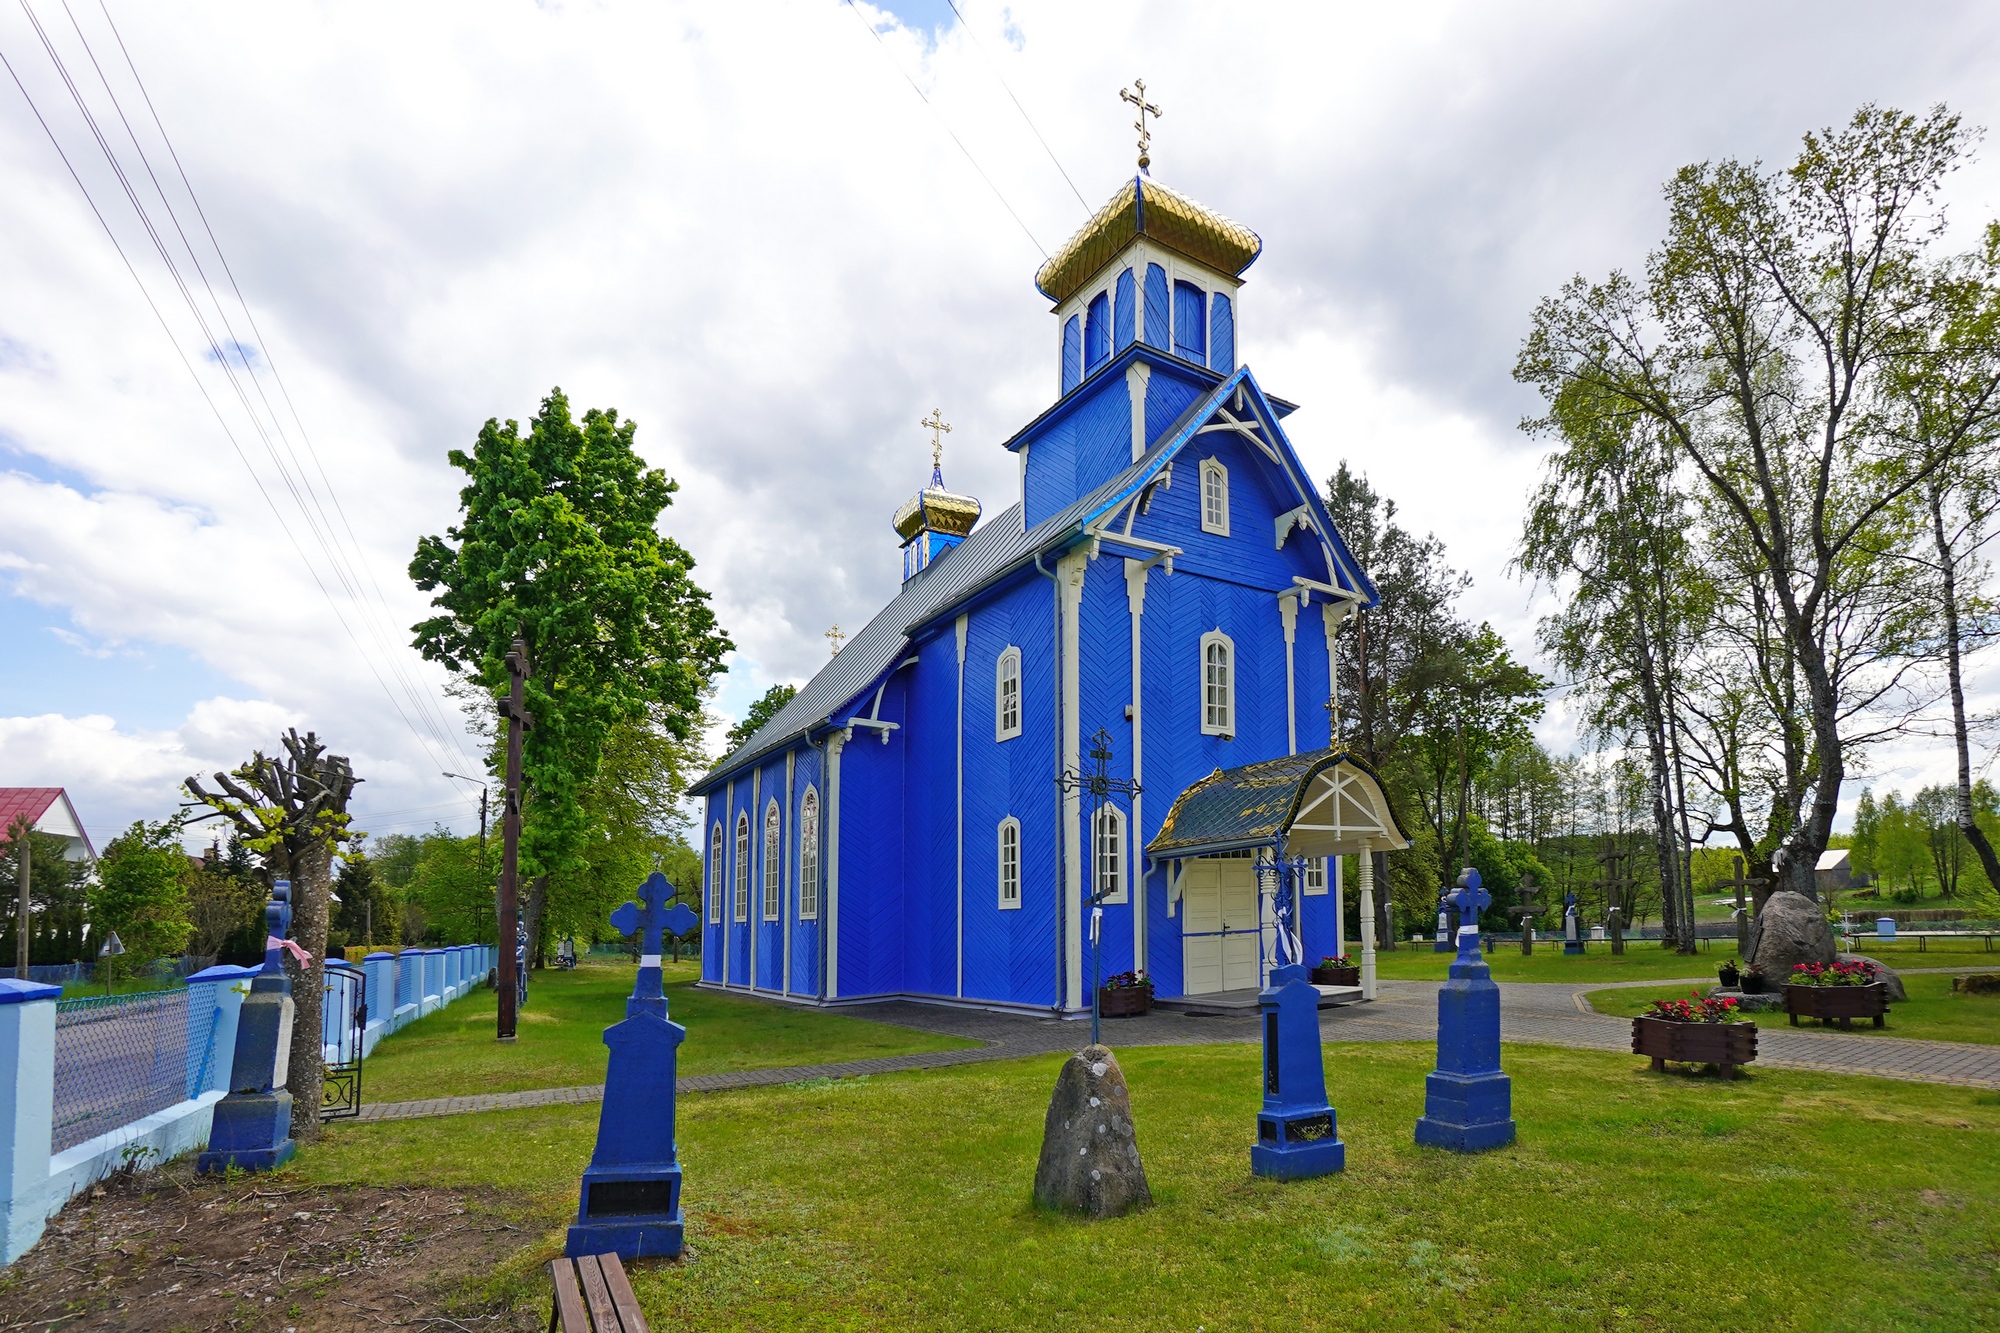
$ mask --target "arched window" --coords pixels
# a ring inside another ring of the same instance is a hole
[[[1327,860],[1321,856],[1306,859],[1303,893],[1308,896],[1321,896],[1327,894]]]
[[[1127,268],[1119,276],[1115,285],[1113,332],[1114,350],[1121,350],[1132,343],[1135,337],[1136,289],[1133,271]]]
[[[1095,890],[1101,902],[1122,903],[1127,901],[1125,843],[1125,819],[1118,807],[1107,805],[1097,814],[1095,835]]]
[[[817,919],[819,908],[819,800],[815,787],[808,786],[801,803],[800,824],[799,918],[803,920]]]
[[[1107,294],[1100,292],[1089,301],[1085,318],[1084,341],[1084,372],[1087,376],[1110,357],[1110,303]]]
[[[1148,264],[1144,289],[1144,342],[1161,350],[1168,350],[1170,345],[1171,310],[1168,283],[1165,271],[1159,264]]]
[[[998,907],[1003,910],[1018,909],[1021,905],[1021,860],[1020,827],[1018,820],[1010,816],[1000,822],[997,833],[997,859]]]
[[[767,806],[764,824],[763,866],[764,870],[763,919],[768,922],[778,921],[782,904],[782,858],[780,846],[781,840],[782,818],[778,804],[774,798]]]
[[[740,812],[736,827],[733,908],[733,920],[737,922],[747,922],[750,890],[750,827],[747,812]]]
[[[1201,637],[1202,734],[1230,737],[1234,735],[1234,682],[1233,641],[1218,629]]]
[[[1212,300],[1210,330],[1210,367],[1227,375],[1235,369],[1235,328],[1232,303],[1228,294],[1216,293]]]
[[[1064,323],[1061,352],[1061,392],[1066,395],[1080,383],[1082,376],[1082,341],[1081,324],[1078,317],[1072,316]]]
[[[1226,466],[1211,457],[1201,463],[1201,525],[1203,531],[1227,537],[1230,533],[1229,510],[1229,482]]]
[[[1184,281],[1175,281],[1174,351],[1176,355],[1201,364],[1207,364],[1207,295],[1201,288]]]
[[[1009,646],[999,656],[996,663],[996,685],[995,706],[996,742],[1018,737],[1022,733],[1021,710],[1021,654],[1018,648]]]
[[[726,877],[726,869],[723,827],[718,819],[712,826],[708,872],[708,919],[711,924],[720,924],[722,919],[722,899]]]

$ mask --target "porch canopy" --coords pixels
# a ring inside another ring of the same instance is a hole
[[[1180,860],[1247,849],[1280,848],[1283,856],[1321,857],[1403,849],[1409,845],[1372,770],[1345,749],[1322,749],[1215,772],[1188,787],[1175,801],[1158,833],[1145,849],[1152,861]]]

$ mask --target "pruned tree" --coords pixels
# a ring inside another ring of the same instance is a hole
[[[292,936],[317,964],[323,963],[328,929],[333,861],[343,844],[362,836],[349,828],[348,803],[359,780],[346,757],[329,753],[313,731],[301,736],[294,727],[282,737],[283,755],[269,758],[260,750],[234,771],[214,773],[215,791],[208,791],[197,774],[183,784],[194,802],[229,822],[246,847],[260,857],[267,881],[288,880],[291,886]],[[308,974],[287,953],[284,964],[292,980],[296,1013],[292,1034],[288,1086],[294,1098],[292,1133],[300,1141],[317,1136],[322,1082],[321,1019],[323,985],[317,972]]]

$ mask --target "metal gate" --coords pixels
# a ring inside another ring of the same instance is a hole
[[[330,965],[325,968],[322,1016],[322,1039],[324,1066],[320,1115],[322,1121],[358,1117],[362,1099],[363,1038],[367,1021],[364,974],[346,967]]]

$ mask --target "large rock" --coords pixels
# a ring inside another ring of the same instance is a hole
[[[1749,960],[1761,969],[1769,986],[1783,985],[1794,965],[1808,962],[1831,963],[1835,957],[1834,935],[1821,906],[1794,890],[1772,892],[1750,927]]]
[[[1907,997],[1906,990],[1897,973],[1891,968],[1877,960],[1856,954],[1845,955],[1845,961],[1864,961],[1874,964],[1885,987],[1888,1000],[1893,1003],[1906,1001]]]
[[[1045,1121],[1044,1141],[1034,1183],[1034,1199],[1044,1207],[1102,1218],[1117,1216],[1152,1201],[1138,1149],[1125,1079],[1111,1050],[1095,1044],[1073,1055],[1061,1069]]]

